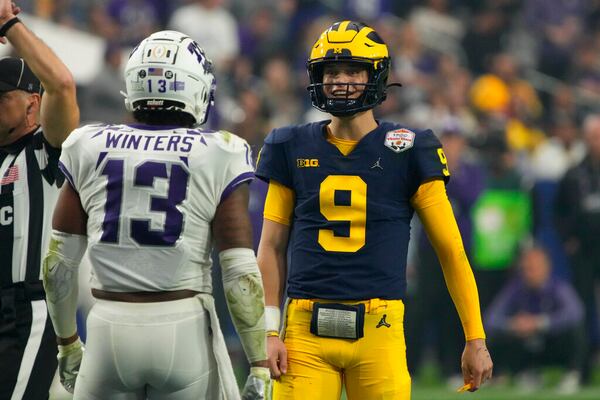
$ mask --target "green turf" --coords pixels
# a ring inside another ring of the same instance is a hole
[[[437,388],[432,388],[414,387],[413,390],[412,400],[444,400],[448,399],[497,400],[553,400],[558,399],[581,400],[596,400],[600,399],[600,387],[595,387],[585,388],[575,395],[558,395],[551,389],[544,389],[538,392],[526,394],[519,392],[519,390],[511,388],[506,389],[494,388],[488,388],[484,387],[475,393],[453,393],[446,389],[441,387]]]
[[[505,389],[484,387],[478,391],[473,393],[454,393],[448,389],[442,386],[434,387],[413,386],[411,400],[489,400],[557,400],[561,399],[568,400],[596,400],[600,399],[600,386],[584,388],[578,393],[574,395],[558,395],[551,389],[544,389],[534,393],[521,393],[518,389],[510,388],[503,388]],[[343,394],[341,400],[346,400],[346,396]]]
[[[554,387],[561,377],[561,370],[553,368],[545,369],[543,373],[543,386],[541,390],[531,393],[523,393],[517,387],[509,385],[502,387],[484,385],[479,391],[472,393],[456,393],[445,386],[438,370],[434,364],[426,363],[413,382],[411,400],[480,400],[595,400],[600,400],[600,368],[596,368],[594,372],[591,386],[582,388],[576,395],[560,395],[556,393]],[[345,393],[340,400],[347,400]]]

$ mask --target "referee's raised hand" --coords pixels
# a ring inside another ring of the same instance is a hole
[[[9,0],[0,0],[0,32],[2,32],[4,25],[12,20],[20,13],[21,9],[13,2]],[[0,37],[0,43],[4,44],[8,43],[3,33]]]
[[[62,143],[66,138],[79,124],[79,109],[76,99],[76,87],[74,79],[70,71],[49,46],[34,33],[16,16],[21,10],[15,3],[9,0],[0,0],[0,39],[4,43],[9,42],[39,80],[43,88],[43,94],[40,105],[32,106],[27,112],[32,120],[38,118],[39,113],[39,123],[43,129],[43,134],[48,143],[55,148],[60,148]]]

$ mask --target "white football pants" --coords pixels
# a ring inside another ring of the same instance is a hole
[[[212,348],[209,315],[197,297],[173,301],[149,303],[132,303],[98,300],[89,313],[87,320],[87,339],[83,359],[75,388],[74,399],[122,400],[139,399],[219,399],[219,376]]]

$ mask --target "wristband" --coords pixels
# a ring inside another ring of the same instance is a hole
[[[281,313],[279,307],[273,306],[265,306],[265,327],[267,332],[272,331],[278,332],[280,327],[280,323]]]
[[[279,337],[279,333],[276,331],[267,331],[266,334],[267,337]]]
[[[19,18],[15,16],[3,24],[0,28],[0,37],[4,37],[7,33],[10,28],[17,23],[22,22]]]
[[[82,348],[82,344],[81,340],[78,338],[74,342],[67,345],[58,345],[58,356],[63,357],[69,356],[70,355],[78,351]]]

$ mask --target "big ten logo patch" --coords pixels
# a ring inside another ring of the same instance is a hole
[[[299,159],[301,158],[297,159],[297,167],[299,168],[318,167],[319,167],[319,160],[317,159]]]

